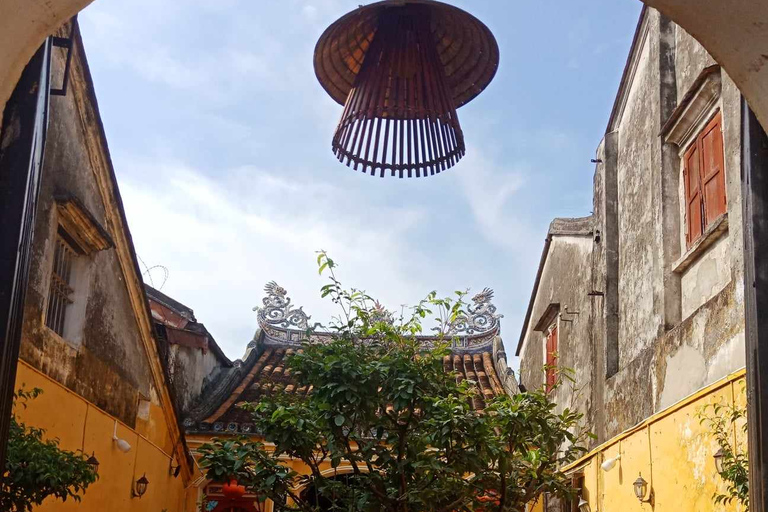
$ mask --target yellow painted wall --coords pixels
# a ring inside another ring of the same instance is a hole
[[[712,499],[713,493],[725,491],[725,484],[716,472],[713,456],[718,448],[706,427],[701,425],[697,413],[707,404],[721,401],[725,403],[745,403],[743,371],[718,382],[670,408],[648,419],[643,423],[601,446],[568,468],[584,472],[584,498],[588,501],[593,512],[684,512],[739,511],[740,507],[735,504],[730,506],[714,505]],[[654,507],[647,503],[640,503],[634,495],[633,484],[640,473],[654,492]],[[601,463],[618,455],[622,457],[611,471],[606,472],[599,468]],[[744,434],[735,429],[734,438],[745,444]]]
[[[527,512],[544,512],[544,498],[540,497],[537,501],[532,504]]]
[[[100,463],[98,480],[88,488],[81,502],[49,500],[36,509],[42,512],[76,511],[81,512],[130,512],[134,511],[171,512],[195,512],[196,489],[186,490],[181,476],[174,478],[169,472],[173,445],[160,407],[152,406],[149,421],[139,422],[136,431],[117,421],[117,435],[133,447],[127,454],[119,451],[112,440],[116,420],[92,404],[26,364],[20,360],[16,380],[17,388],[24,385],[27,390],[37,387],[43,390],[43,394],[29,403],[27,408],[16,410],[19,419],[29,425],[45,429],[49,438],[59,438],[61,447],[68,450],[82,450],[89,454],[94,452]],[[150,482],[146,493],[141,499],[131,498],[132,484],[144,474]]]

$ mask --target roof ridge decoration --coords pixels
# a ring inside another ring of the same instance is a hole
[[[474,304],[467,305],[466,309],[467,313],[458,316],[454,321],[449,323],[445,332],[439,327],[435,327],[431,330],[435,332],[437,336],[451,337],[462,336],[469,336],[485,334],[492,331],[498,331],[500,327],[500,320],[504,316],[496,313],[497,309],[492,302],[494,295],[493,289],[486,287],[483,291],[473,296],[472,300]]]
[[[291,304],[291,298],[287,296],[287,290],[279,285],[274,281],[270,281],[265,285],[264,290],[268,295],[262,299],[263,307],[257,307],[253,309],[258,312],[258,318],[260,326],[270,325],[278,327],[305,330],[309,329],[309,320],[312,318],[303,311],[303,307],[293,308]],[[316,327],[321,324],[315,324]]]
[[[263,287],[266,295],[262,300],[262,306],[253,308],[257,312],[258,320],[265,344],[299,346],[306,340],[320,342],[327,341],[331,333],[316,330],[324,326],[320,323],[310,324],[311,317],[300,307],[295,307],[286,289],[271,280]],[[492,345],[493,340],[500,332],[500,320],[504,316],[497,313],[497,308],[492,302],[495,293],[491,288],[487,288],[472,297],[472,304],[467,304],[465,312],[449,323],[432,329],[433,335],[418,336],[427,346],[439,339],[452,339],[452,349],[459,352],[473,352],[485,350]],[[378,301],[375,305],[375,314],[385,321],[394,321],[391,314]]]

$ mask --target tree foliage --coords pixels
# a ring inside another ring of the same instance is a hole
[[[45,430],[25,425],[18,421],[15,411],[17,407],[25,407],[28,401],[37,397],[42,391],[36,388],[30,391],[18,390],[14,395],[14,413],[11,420],[5,472],[0,476],[0,510],[15,512],[27,512],[32,510],[33,505],[39,505],[49,496],[65,501],[70,498],[80,502],[80,494],[98,477],[86,461],[85,455],[60,449],[58,439],[45,440]]]
[[[425,347],[418,337],[425,319],[436,316],[440,331],[463,312],[464,291],[451,298],[438,298],[434,292],[415,307],[401,311],[398,319],[361,291],[343,289],[334,273],[335,263],[322,252],[317,260],[321,271],[330,270],[330,282],[321,292],[339,306],[342,313],[329,328],[333,337],[328,343],[309,342],[287,362],[297,386],[312,386],[307,398],[276,393],[243,407],[252,413],[254,425],[269,445],[239,439],[219,439],[201,448],[201,464],[210,478],[221,481],[233,476],[263,499],[269,498],[285,509],[316,512],[320,505],[350,512],[447,512],[477,510],[520,511],[544,492],[565,496],[573,493],[561,468],[585,452],[581,445],[586,435],[579,428],[581,415],[569,410],[558,412],[544,390],[497,397],[480,414],[470,406],[475,387],[444,371],[442,358],[449,354],[450,340],[438,338],[432,347]],[[280,462],[287,457],[304,462],[309,474],[296,474]],[[347,477],[333,478],[342,465]]]
[[[710,434],[718,444],[721,457],[721,470],[719,474],[726,484],[726,492],[715,492],[713,496],[714,503],[728,505],[735,501],[743,506],[745,512],[749,512],[749,468],[745,442],[740,448],[735,441],[734,434],[738,428],[747,436],[746,407],[722,402],[705,405],[699,412],[700,423],[708,427]]]

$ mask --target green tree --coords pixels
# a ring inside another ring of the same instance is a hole
[[[726,493],[715,492],[712,498],[715,504],[724,504],[728,505],[735,501],[741,504],[744,508],[744,512],[749,512],[749,479],[748,456],[746,449],[746,441],[741,448],[736,444],[734,436],[738,428],[743,432],[745,440],[747,435],[746,407],[721,401],[702,407],[699,412],[700,423],[704,425],[710,430],[710,434],[718,444],[720,462],[719,475],[726,484]]]
[[[463,292],[457,292],[455,298],[439,298],[433,292],[422,302],[395,318],[361,290],[344,290],[334,274],[335,263],[323,252],[317,260],[321,271],[330,271],[330,282],[321,292],[341,308],[341,316],[330,326],[331,340],[325,343],[309,342],[287,362],[299,386],[312,386],[312,391],[305,399],[277,393],[244,407],[252,413],[254,425],[274,448],[244,439],[218,439],[200,449],[202,466],[212,479],[221,481],[233,476],[263,499],[269,498],[283,508],[309,512],[329,508],[353,512],[447,512],[477,510],[520,511],[544,492],[567,497],[573,492],[561,468],[585,452],[581,444],[587,435],[579,429],[581,415],[569,410],[558,413],[543,389],[495,399],[480,414],[470,407],[474,387],[443,371],[443,357],[449,354],[449,340],[438,339],[433,347],[426,347],[417,339],[425,319],[436,316],[440,331],[463,313]],[[287,469],[279,459],[287,456],[302,461],[311,473],[303,476]],[[341,464],[352,466],[351,474],[339,479],[322,473],[326,463],[337,469]]]
[[[41,504],[49,496],[65,501],[70,498],[80,502],[80,493],[98,478],[82,453],[76,453],[60,449],[58,439],[44,440],[45,430],[28,426],[18,421],[16,414],[16,407],[25,407],[28,401],[37,397],[42,391],[36,388],[30,391],[20,390],[14,394],[14,412],[11,420],[5,472],[0,476],[0,510],[14,512],[27,512],[32,510],[32,506]]]

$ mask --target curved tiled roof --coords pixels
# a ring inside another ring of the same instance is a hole
[[[265,288],[267,295],[259,312],[259,329],[242,359],[235,362],[232,368],[220,373],[217,379],[209,384],[195,408],[189,412],[184,424],[188,432],[207,433],[253,433],[249,414],[241,409],[237,404],[256,402],[266,394],[277,393],[304,396],[311,392],[311,388],[297,386],[286,364],[287,358],[301,349],[302,343],[307,337],[310,317],[302,309],[294,307],[285,290],[272,281]],[[417,338],[427,347],[439,339],[453,339],[452,353],[443,360],[444,372],[455,374],[457,381],[472,380],[477,391],[471,402],[472,409],[482,411],[490,399],[505,393],[517,393],[517,385],[512,370],[507,367],[506,357],[500,337],[500,318],[491,302],[493,291],[487,288],[472,298],[473,304],[467,306],[467,313],[445,328],[446,332]],[[329,341],[330,333],[314,333],[309,338],[315,342]]]
[[[237,406],[242,403],[252,403],[269,394],[276,393],[304,396],[311,392],[311,387],[299,387],[291,377],[291,371],[286,364],[286,359],[296,352],[302,350],[293,346],[268,343],[262,333],[258,351],[251,352],[249,368],[240,367],[237,380],[222,383],[225,388],[230,388],[228,393],[223,393],[212,390],[207,395],[208,401],[184,422],[188,432],[239,433],[253,433],[249,413]],[[443,366],[446,373],[455,373],[457,381],[472,380],[477,393],[473,396],[471,406],[478,411],[484,410],[488,401],[507,392],[502,381],[513,377],[509,374],[499,375],[497,360],[504,357],[503,351],[494,358],[493,348],[481,352],[467,353],[453,353],[443,358]]]

